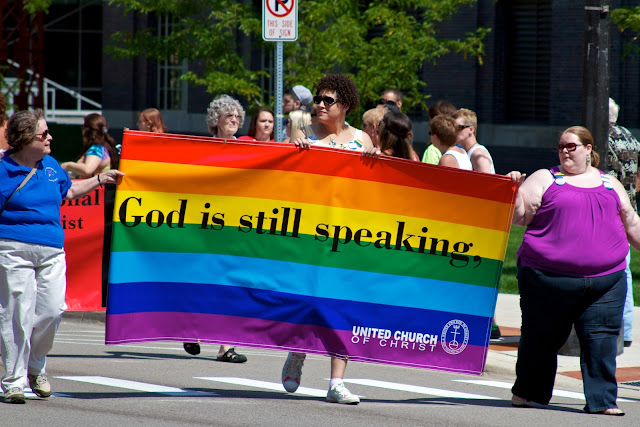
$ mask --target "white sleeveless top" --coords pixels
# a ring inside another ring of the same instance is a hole
[[[467,152],[468,158],[471,159],[472,153],[478,148],[484,148],[491,163],[491,172],[489,173],[495,174],[495,169],[494,165],[493,160],[488,150],[484,146],[480,144],[476,144]]]
[[[460,169],[467,170],[472,170],[472,165],[469,156],[452,149],[446,151],[443,155],[450,155],[454,157],[458,163]]]
[[[308,126],[304,126],[303,131],[311,144],[331,147],[336,148],[359,151],[363,151],[363,144],[362,139],[363,131],[359,129],[355,128],[353,140],[347,143],[341,143],[331,140],[327,143],[320,143],[316,136],[313,132],[310,125],[306,125]]]

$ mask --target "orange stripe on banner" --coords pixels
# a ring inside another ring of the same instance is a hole
[[[401,159],[385,157],[379,159],[362,157],[361,153],[324,147],[312,147],[307,150],[301,150],[291,144],[250,142],[229,140],[225,144],[223,140],[212,138],[130,131],[124,131],[122,159],[143,160],[155,162],[184,164],[246,169],[266,169],[299,172],[392,184],[457,194],[511,204],[514,200],[515,186],[508,177],[437,166]]]
[[[118,188],[119,191],[131,191],[215,195],[279,200],[392,214],[474,226],[482,228],[504,231],[504,224],[509,222],[509,207],[502,203],[481,199],[391,184],[278,170],[255,170],[123,160],[120,168],[128,174]],[[333,192],[324,190],[340,188],[340,198]],[[211,186],[202,186],[202,182],[210,182]]]

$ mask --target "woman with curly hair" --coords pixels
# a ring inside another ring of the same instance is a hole
[[[214,99],[210,104],[207,110],[207,115],[206,120],[209,132],[215,138],[234,139],[237,132],[243,125],[245,117],[245,112],[239,101],[225,94],[223,94]]]
[[[245,112],[240,103],[229,95],[223,94],[214,99],[210,104],[207,113],[206,121],[209,131],[214,138],[236,139],[235,134],[243,124],[245,116]],[[247,361],[247,356],[235,352],[235,348],[228,345],[220,345],[218,353],[217,360],[222,362],[237,363],[243,363]],[[198,355],[201,350],[199,342],[184,342],[183,347],[186,352],[192,355]]]
[[[291,141],[299,147],[306,148],[318,146],[330,147],[347,150],[360,151],[365,155],[378,154],[368,134],[345,123],[345,117],[359,105],[359,97],[357,89],[353,81],[344,75],[339,74],[325,76],[318,82],[316,94],[313,100],[317,107],[317,122],[294,132]],[[348,358],[331,356],[331,378],[326,399],[330,402],[346,404],[357,404],[361,401],[358,396],[350,392],[345,386],[343,380]],[[298,352],[290,352],[282,370],[282,383],[286,391],[293,393],[298,389],[300,383],[302,368],[307,354]]]
[[[137,126],[139,130],[144,131],[158,133],[167,133],[168,130],[164,123],[160,111],[154,108],[148,108],[138,113],[138,119]]]
[[[349,150],[362,151],[373,147],[370,137],[366,133],[349,125],[345,122],[346,116],[360,104],[357,88],[351,79],[341,74],[336,74],[322,77],[317,85],[316,94],[313,99],[316,105],[317,123],[307,126],[296,132],[291,136],[291,141],[300,147],[307,148],[311,145],[338,148]]]
[[[80,178],[89,178],[97,174],[117,167],[118,157],[114,139],[108,133],[108,125],[104,116],[96,113],[93,113],[86,116],[84,120],[84,124],[82,128],[83,142],[82,157],[76,162],[65,162],[61,164],[62,168]]]

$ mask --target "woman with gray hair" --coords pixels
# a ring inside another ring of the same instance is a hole
[[[25,404],[24,388],[28,385],[37,396],[44,398],[51,396],[51,389],[46,373],[46,356],[52,347],[56,331],[66,307],[65,300],[66,283],[65,274],[64,231],[61,224],[60,207],[62,201],[80,198],[106,183],[114,183],[123,173],[114,169],[99,173],[88,179],[72,182],[67,174],[50,154],[52,137],[41,109],[17,112],[8,121],[6,135],[10,149],[0,161],[0,349],[5,370],[1,382],[5,403]]]
[[[243,124],[245,117],[245,112],[240,103],[235,99],[225,94],[223,94],[214,99],[210,104],[207,110],[207,116],[206,120],[209,131],[214,138],[236,139],[234,135]],[[243,363],[247,361],[246,356],[236,353],[234,348],[227,345],[221,345],[217,357],[218,361],[234,363]],[[195,355],[199,354],[201,350],[198,342],[185,342],[183,345],[185,351],[191,355]]]
[[[210,104],[207,110],[207,116],[206,120],[209,131],[215,138],[234,139],[237,132],[243,125],[245,117],[245,112],[240,103],[229,95],[223,94],[214,99]]]

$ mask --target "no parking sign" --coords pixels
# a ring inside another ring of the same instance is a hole
[[[298,0],[263,0],[263,30],[262,35],[264,41],[293,41],[297,40],[298,26]]]

